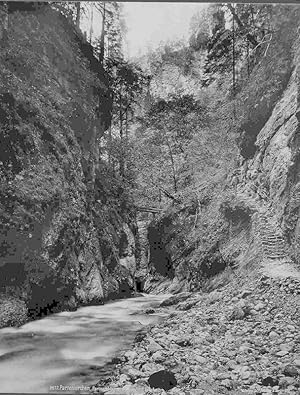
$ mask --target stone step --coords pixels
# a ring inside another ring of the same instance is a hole
[[[261,238],[261,242],[265,244],[267,244],[273,246],[284,246],[285,244],[284,240],[269,240]]]
[[[273,245],[278,244],[280,245],[283,244],[285,245],[285,243],[284,239],[269,239],[262,237],[259,238],[263,241],[261,242],[269,243]]]
[[[286,254],[285,252],[275,251],[265,251],[264,249],[264,253],[271,256],[275,256],[279,255],[281,256],[285,256]]]
[[[265,249],[265,248],[263,249],[264,253],[269,254],[277,254],[286,255],[286,251],[284,250],[279,250]]]
[[[285,243],[282,241],[278,242],[277,240],[277,242],[271,241],[263,240],[261,241],[263,245],[269,246],[271,247],[275,247],[277,246],[281,248],[285,246]]]
[[[284,240],[284,237],[281,235],[273,235],[264,233],[263,232],[262,237],[274,240],[280,240],[278,239]]]
[[[284,259],[287,257],[284,255],[273,256],[267,255],[266,258],[269,259],[275,260],[280,259]]]
[[[285,252],[275,251],[268,251],[264,250],[263,252],[265,255],[276,256],[280,255],[281,256],[286,256],[286,253]]]
[[[264,242],[269,243],[274,245],[277,244],[285,244],[285,240],[283,238],[279,239],[268,238],[264,237],[260,237],[260,239]]]
[[[285,248],[275,248],[264,246],[263,247],[264,251],[269,251],[270,253],[275,252],[277,252],[281,254],[285,254],[286,250]]]
[[[268,251],[264,250],[263,252],[265,255],[276,256],[286,256],[286,253],[285,252],[275,251]]]
[[[286,255],[286,251],[270,250],[264,249],[264,253],[271,255]]]
[[[279,233],[269,232],[260,231],[259,233],[264,237],[265,237],[276,240],[277,239],[284,239],[283,235]]]
[[[276,241],[279,240],[284,240],[283,236],[279,235],[278,235],[262,234],[262,237],[265,238]]]

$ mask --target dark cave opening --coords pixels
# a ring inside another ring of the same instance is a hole
[[[130,298],[133,294],[133,290],[131,286],[130,286],[126,280],[124,280],[119,283],[119,293],[117,297],[118,298],[122,299],[126,298]]]
[[[163,230],[163,226],[159,228],[150,226],[148,230],[148,237],[150,249],[150,263],[157,273],[163,276],[168,278],[173,279],[175,275],[175,271],[172,262],[171,257],[169,253],[166,249],[163,239],[164,234]]]
[[[139,279],[135,279],[136,288],[136,292],[144,292],[144,290],[145,280],[138,278]]]

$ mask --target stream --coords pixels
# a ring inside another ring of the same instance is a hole
[[[61,312],[39,320],[30,322],[18,328],[6,328],[0,329],[0,392],[31,392],[50,393],[60,392],[56,386],[65,393],[72,392],[88,392],[88,387],[96,383],[101,377],[101,372],[105,373],[106,365],[121,351],[131,347],[136,333],[140,329],[145,325],[155,323],[163,319],[162,315],[154,314],[148,315],[141,312],[147,308],[158,306],[158,304],[169,295],[147,295],[143,297],[138,297],[110,302],[104,305],[83,307],[73,312]],[[60,386],[73,386],[72,390],[68,391]]]

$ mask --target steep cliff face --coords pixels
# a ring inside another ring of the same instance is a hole
[[[8,41],[1,41],[0,92],[0,114],[1,118],[0,141],[0,216],[1,220],[0,237],[0,280],[1,294],[0,325],[19,323],[26,318],[27,310],[30,317],[38,317],[47,313],[90,303],[100,302],[132,288],[135,268],[135,251],[133,218],[130,212],[130,203],[122,204],[126,199],[121,183],[113,177],[99,157],[98,142],[108,125],[110,116],[110,98],[109,87],[103,71],[92,53],[92,49],[66,19],[47,5],[40,5],[21,12],[15,7],[10,9],[9,18]],[[125,255],[131,257],[130,265],[124,264]],[[126,242],[130,247],[130,252],[123,252]],[[14,300],[17,309],[11,309]]]
[[[249,164],[252,170],[253,180],[258,194],[264,194],[264,199],[261,199],[260,204],[266,207],[267,212],[276,222],[281,229],[286,242],[289,247],[288,253],[297,261],[299,257],[299,190],[300,186],[299,181],[299,85],[299,72],[300,44],[298,39],[295,46],[295,53],[293,61],[293,71],[286,88],[282,96],[275,106],[271,116],[258,135],[256,141],[257,150],[253,159]]]
[[[175,273],[175,278],[191,290],[212,283],[205,281],[226,269],[230,271],[238,268],[258,266],[262,263],[289,262],[299,266],[299,234],[300,230],[299,213],[300,204],[299,155],[299,88],[300,84],[299,73],[300,48],[299,33],[299,9],[291,7],[274,10],[276,26],[272,43],[250,77],[249,81],[245,83],[236,99],[240,106],[236,111],[236,128],[238,132],[237,142],[240,155],[234,169],[216,185],[211,185],[202,191],[199,197],[201,207],[174,207],[151,224],[161,236],[160,241],[163,250],[168,252],[168,265],[172,267],[171,271]],[[150,258],[150,267],[158,274],[161,270],[156,270],[156,265],[165,265],[152,254]],[[219,281],[228,281],[229,277],[219,276]],[[164,274],[165,284],[169,281]]]

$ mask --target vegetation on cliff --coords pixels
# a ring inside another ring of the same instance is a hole
[[[192,288],[202,286],[205,279],[228,267],[232,267],[259,259],[259,253],[256,247],[251,253],[246,254],[253,242],[253,213],[268,204],[273,205],[272,200],[261,202],[263,198],[267,199],[268,177],[264,168],[253,170],[259,160],[263,166],[263,154],[257,144],[257,138],[289,84],[294,69],[299,11],[297,7],[261,5],[221,5],[213,4],[193,19],[189,46],[180,42],[167,44],[143,59],[153,77],[145,101],[144,110],[137,119],[133,141],[135,149],[136,196],[138,204],[159,207],[164,212],[154,220],[150,229],[162,236],[158,249],[162,255],[154,253],[149,262],[155,269],[161,260],[171,266],[170,275],[180,279],[184,285],[188,282]],[[237,198],[237,182],[243,188],[252,190],[254,205]],[[166,268],[161,268],[156,271],[161,274]],[[254,179],[256,171],[260,179]]]
[[[28,3],[24,9],[20,3],[3,3],[1,33],[1,142],[1,271],[5,274],[1,283],[1,294],[25,301],[32,317],[65,308],[74,308],[79,304],[93,303],[122,294],[129,295],[135,286],[135,272],[142,260],[140,243],[145,235],[138,235],[137,218],[143,220],[140,211],[152,212],[158,216],[149,224],[148,241],[149,246],[148,280],[158,277],[179,282],[179,288],[196,289],[202,287],[207,279],[225,269],[253,262],[260,254],[254,243],[254,229],[261,228],[261,239],[272,239],[264,211],[280,209],[281,217],[274,216],[276,235],[282,244],[289,239],[295,247],[291,255],[297,257],[297,222],[295,215],[298,205],[288,201],[287,194],[298,189],[293,178],[297,149],[293,151],[294,164],[285,162],[288,171],[281,169],[279,164],[268,164],[266,142],[271,140],[268,123],[279,101],[294,80],[299,9],[289,6],[212,4],[193,18],[189,43],[170,42],[134,61],[124,58],[123,44],[126,31],[121,4],[92,1],[90,4],[60,3],[48,4]],[[102,32],[96,37],[92,23],[85,37],[80,30],[87,11],[93,17],[98,12],[102,21]],[[289,178],[280,185],[284,199],[275,193],[276,170]],[[287,120],[274,120],[279,135]]]
[[[0,144],[1,148],[0,189],[1,243],[1,300],[16,300],[16,306],[26,304],[29,316],[35,318],[61,309],[76,308],[78,304],[98,303],[108,298],[130,294],[134,288],[134,267],[127,267],[126,259],[121,260],[132,233],[136,233],[132,199],[129,192],[130,185],[123,171],[115,170],[110,160],[106,158],[100,142],[106,130],[110,128],[118,113],[129,111],[137,90],[135,70],[121,58],[121,54],[106,59],[105,65],[94,55],[95,51],[72,22],[57,9],[57,5],[37,4],[4,3],[1,7],[3,12],[2,28],[0,80],[1,100],[0,104],[1,118]],[[0,325],[16,323],[19,319],[10,319],[5,308]],[[116,74],[108,72],[108,64],[113,61]],[[125,90],[125,96],[120,103],[115,96],[123,94],[121,89]],[[135,258],[136,251],[133,243],[129,256]],[[128,70],[132,70],[132,79],[126,78]],[[18,307],[10,313],[18,315]]]
[[[299,30],[300,12],[298,7],[285,5],[211,4],[193,17],[189,41],[168,42],[132,61],[124,57],[123,44],[126,31],[121,4],[110,2],[69,2],[37,3],[3,2],[0,8],[0,327],[21,325],[25,322],[58,311],[76,309],[79,305],[100,304],[109,299],[131,296],[135,290],[157,293],[175,293],[156,310],[149,308],[144,314],[166,313],[165,308],[176,308],[165,322],[137,335],[135,347],[119,359],[116,382],[101,381],[94,390],[101,393],[172,394],[253,394],[272,393],[297,395],[300,387],[299,313],[295,307],[299,301],[299,207],[299,67],[300,51]],[[96,36],[92,20],[97,14],[102,23],[100,33]],[[87,13],[91,16],[88,34],[81,34]]]

